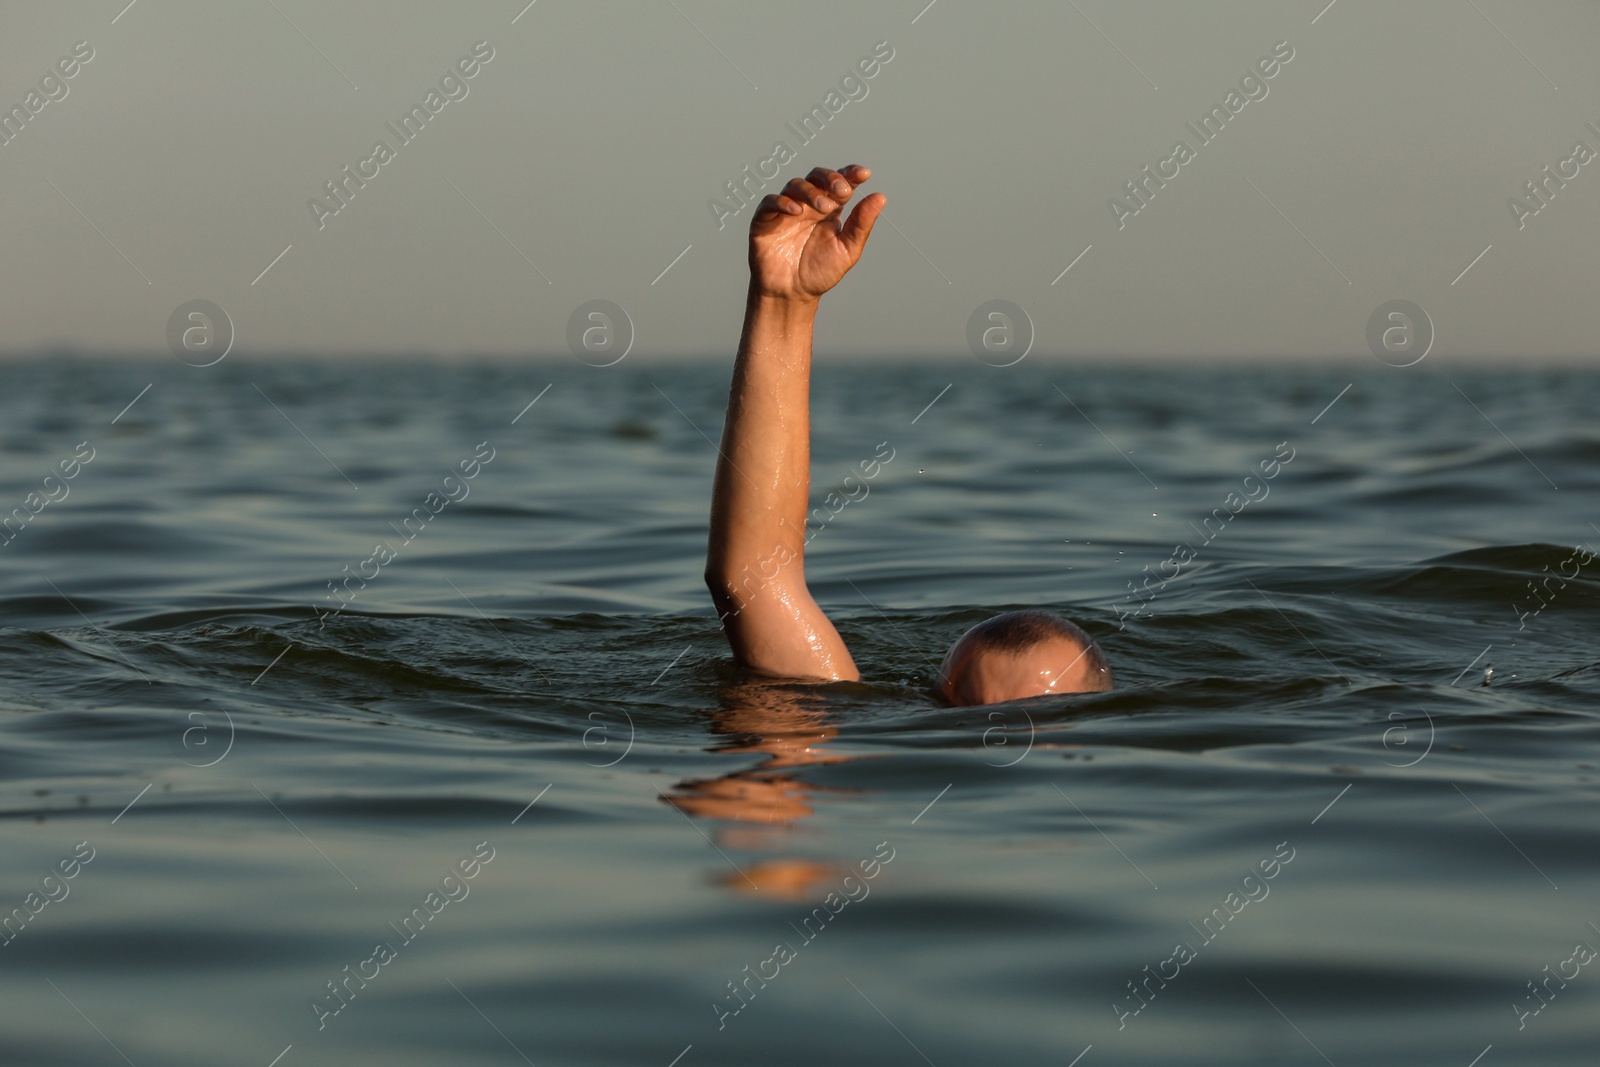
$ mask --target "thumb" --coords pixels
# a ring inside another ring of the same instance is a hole
[[[878,217],[886,205],[887,199],[883,193],[874,193],[858,203],[841,228],[840,239],[855,257],[859,257]]]

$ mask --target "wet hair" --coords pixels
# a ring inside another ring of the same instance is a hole
[[[1110,665],[1102,650],[1092,636],[1072,622],[1051,612],[1031,609],[1005,613],[987,620],[971,629],[960,639],[975,651],[983,649],[1019,655],[1037,645],[1052,639],[1068,639],[1078,644],[1085,650],[1083,658],[1093,677],[1106,679],[1106,688],[1110,688]]]

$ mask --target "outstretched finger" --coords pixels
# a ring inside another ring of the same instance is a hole
[[[848,165],[839,171],[854,187],[858,187],[870,178],[872,171],[867,167],[860,165]]]
[[[840,232],[840,239],[850,251],[853,256],[859,256],[870,234],[877,219],[886,205],[887,197],[881,193],[874,193],[860,201],[845,221]]]

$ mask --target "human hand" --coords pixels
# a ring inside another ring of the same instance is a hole
[[[840,281],[859,259],[876,220],[887,201],[881,192],[866,197],[845,219],[842,208],[871,174],[868,168],[854,164],[838,171],[817,167],[805,179],[795,178],[786,184],[782,193],[768,195],[760,202],[751,222],[749,256],[753,295],[813,303]]]

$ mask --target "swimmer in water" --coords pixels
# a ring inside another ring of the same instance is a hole
[[[714,482],[706,579],[735,657],[751,672],[779,678],[837,681],[859,680],[860,674],[835,627],[814,601],[804,577],[804,552],[810,476],[809,384],[813,327],[819,301],[856,264],[887,199],[879,192],[863,198],[846,217],[843,209],[871,173],[866,167],[850,166],[838,171],[818,168],[762,199],[752,218],[749,243],[750,285]],[[939,669],[936,686],[941,698],[954,705],[987,704],[1042,695],[1110,690],[1114,681],[1102,651],[1088,634],[1064,618],[1040,610],[1002,614],[970,629],[955,642]]]

